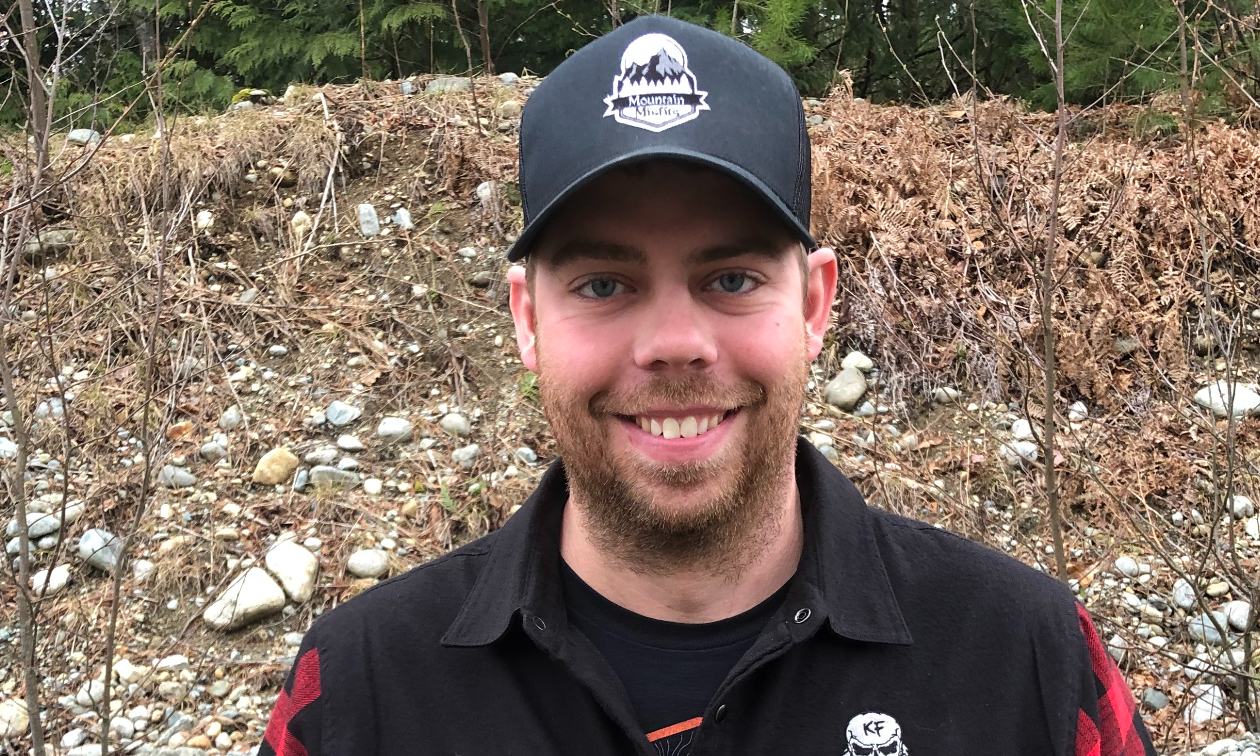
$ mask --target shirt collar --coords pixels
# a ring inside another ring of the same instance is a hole
[[[889,580],[874,532],[873,516],[854,485],[802,437],[797,439],[796,476],[804,516],[805,544],[796,578],[801,595],[813,597],[826,614],[833,632],[855,641],[908,645],[912,640]],[[516,618],[557,622],[563,610],[558,563],[561,516],[568,497],[567,480],[559,460],[548,469],[534,493],[495,535],[487,562],[460,611],[442,639],[443,646],[466,647],[488,645],[503,636]]]
[[[819,591],[832,630],[841,636],[858,641],[908,645],[912,640],[887,574],[884,559],[875,537],[874,516],[855,486],[825,457],[802,437],[797,439],[796,478],[804,515],[805,543],[797,578]]]

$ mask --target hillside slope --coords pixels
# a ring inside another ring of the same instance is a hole
[[[66,181],[40,204],[41,238],[17,273],[6,347],[20,406],[7,408],[0,455],[29,435],[26,491],[33,511],[48,516],[33,568],[51,568],[37,645],[52,743],[99,743],[105,627],[114,601],[109,577],[122,540],[133,534],[121,580],[111,702],[115,734],[131,743],[241,753],[256,745],[295,645],[313,618],[370,585],[498,527],[555,456],[531,375],[516,361],[502,256],[520,226],[515,144],[520,108],[537,80],[430,78],[290,92],[281,103],[173,122],[166,138],[111,135],[98,145],[66,143],[53,168]],[[1072,581],[1122,661],[1165,753],[1237,731],[1253,616],[1238,601],[1255,601],[1260,524],[1254,512],[1257,420],[1222,421],[1192,397],[1207,382],[1234,375],[1238,407],[1256,373],[1258,205],[1255,190],[1260,136],[1215,123],[1198,131],[1193,154],[1177,137],[1140,138],[1138,110],[1119,108],[1080,117],[1066,173],[1056,326],[1060,334],[1060,469]],[[815,230],[843,259],[835,334],[817,363],[801,429],[878,505],[940,525],[1053,570],[1036,439],[1045,410],[1032,395],[1040,372],[1035,267],[1048,190],[1047,118],[1002,102],[931,109],[876,107],[842,94],[806,103],[815,147]],[[13,711],[21,690],[15,581],[0,584],[0,713]],[[827,388],[844,365],[866,394],[839,407]],[[1225,636],[1199,614],[1223,610]]]

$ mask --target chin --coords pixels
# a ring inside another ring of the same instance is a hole
[[[715,512],[729,508],[736,493],[733,486],[723,486],[712,480],[705,481],[697,484],[683,485],[662,482],[658,480],[638,481],[635,476],[630,476],[627,481],[640,492],[640,505],[659,521],[683,524],[701,522],[712,518]]]

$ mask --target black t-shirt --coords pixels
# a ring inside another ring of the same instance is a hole
[[[568,620],[592,642],[610,664],[624,686],[642,728],[659,753],[674,756],[687,755],[693,730],[699,726],[708,704],[732,668],[748,650],[787,595],[788,584],[759,605],[739,615],[711,623],[697,624],[677,623],[648,618],[617,605],[591,588],[561,559],[561,573]]]

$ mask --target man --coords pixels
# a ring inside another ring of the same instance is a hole
[[[526,227],[510,254],[511,307],[523,364],[539,375],[543,406],[562,456],[502,530],[374,588],[319,620],[307,635],[267,730],[263,754],[846,754],[850,756],[979,753],[1126,756],[1153,753],[1133,700],[1088,617],[1065,586],[1002,555],[932,527],[869,508],[840,472],[797,435],[810,362],[821,350],[836,287],[837,259],[809,237],[809,145],[799,98],[785,73],[740,43],[679,21],[654,17],[635,20],[577,52],[542,83],[526,105],[521,135],[521,181]]]

